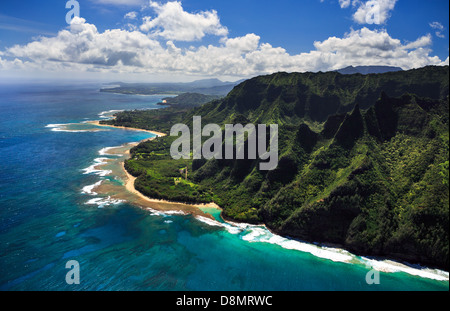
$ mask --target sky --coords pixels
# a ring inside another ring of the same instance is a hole
[[[119,0],[23,0],[19,1],[0,1],[0,79],[79,79],[109,81],[151,82],[190,81],[205,78],[218,78],[229,81],[282,71],[288,72],[325,71],[340,69],[352,65],[378,65],[397,66],[406,70],[431,65],[449,65],[449,0],[276,0],[183,0],[179,1]]]

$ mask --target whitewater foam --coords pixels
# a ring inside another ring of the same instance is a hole
[[[106,129],[68,129],[67,127],[71,125],[79,125],[82,123],[68,123],[64,124],[49,124],[44,127],[49,128],[51,128],[51,131],[58,132],[68,132],[73,133],[90,132],[94,132],[103,131]]]
[[[94,164],[82,170],[84,173],[82,174],[95,174],[102,177],[106,176],[112,173],[112,171],[110,170],[106,170],[98,169],[95,167],[107,164],[107,160],[109,160],[109,158],[101,157],[99,158],[94,159]]]
[[[99,113],[98,116],[103,119],[107,119],[111,118],[113,114],[117,112],[121,112],[125,110],[107,110],[109,111],[104,111]]]
[[[177,210],[173,210],[163,211],[158,210],[148,207],[144,208],[151,213],[149,214],[153,216],[158,216],[167,217],[173,215],[186,215],[186,213],[182,211]]]
[[[442,281],[449,281],[449,273],[445,271],[420,267],[414,267],[388,260],[376,260],[357,256],[343,249],[313,244],[283,237],[272,233],[266,227],[242,223],[234,223],[230,222],[224,223],[201,216],[197,216],[194,218],[211,226],[222,227],[232,234],[238,234],[242,240],[252,243],[257,242],[274,244],[286,249],[295,250],[312,254],[313,256],[337,262],[357,264],[363,265],[369,268],[381,271],[387,273],[402,272],[426,278]]]
[[[220,222],[216,220],[211,219],[206,217],[197,215],[198,216],[195,216],[196,219],[211,226],[216,226],[221,227],[228,231],[229,233],[234,234],[238,234],[244,230],[240,227],[234,226],[227,223]]]
[[[440,281],[449,281],[449,272],[437,269],[433,269],[424,267],[417,265],[413,266],[396,262],[389,260],[380,260],[370,259],[365,257],[361,257],[362,262],[376,270],[387,273],[402,272],[426,278],[432,279]]]
[[[109,156],[123,156],[120,154],[114,154],[108,153],[108,151],[116,148],[120,148],[124,146],[116,146],[114,147],[107,147],[100,149],[98,153],[100,154],[98,155],[106,156],[104,155]]]
[[[265,227],[249,225],[243,232],[241,239],[250,242],[260,242],[274,244],[281,246],[282,248],[296,250],[309,253],[317,257],[331,260],[337,262],[349,262],[356,258],[352,254],[344,250],[338,248],[334,248],[317,245],[286,238],[272,233]]]
[[[91,185],[86,186],[82,188],[82,193],[88,194],[91,195],[97,195],[97,193],[93,191],[93,189],[99,186],[103,181],[104,180],[101,180]]]
[[[104,208],[105,206],[116,205],[125,202],[124,200],[116,199],[114,199],[109,196],[106,198],[95,198],[91,199],[84,204],[91,205],[97,205],[99,209],[100,208]]]

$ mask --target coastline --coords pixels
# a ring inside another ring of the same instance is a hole
[[[199,208],[202,207],[211,207],[221,209],[215,202],[200,204],[189,204],[178,202],[159,199],[154,199],[146,196],[137,190],[134,185],[135,181],[137,178],[128,173],[124,166],[124,162],[122,160],[121,165],[121,166],[126,175],[127,178],[125,182],[125,186],[126,190],[149,202],[156,203],[164,203],[174,205],[178,205],[185,206],[187,205]]]
[[[87,121],[84,123],[92,124],[98,126],[105,127],[109,127],[122,129],[129,130],[138,131],[142,131],[146,132],[151,133],[158,136],[159,137],[167,136],[167,134],[161,132],[150,130],[143,129],[130,127],[120,126],[110,125],[104,124],[100,124],[100,121],[98,120],[94,121]]]
[[[270,240],[259,240],[267,243],[279,244],[278,238],[282,240],[286,239],[286,245],[280,245],[281,247],[289,249],[295,249],[308,252],[318,257],[326,258],[335,261],[339,261],[351,263],[355,260],[360,263],[371,266],[376,270],[387,273],[398,272],[403,272],[425,278],[429,278],[444,281],[449,281],[448,271],[423,266],[419,266],[400,261],[393,258],[383,257],[374,257],[354,254],[350,252],[342,246],[324,243],[317,243],[298,240],[294,238],[285,237],[267,227],[265,223],[257,224],[253,224],[240,222],[223,217],[223,209],[214,202],[202,204],[190,204],[172,201],[157,199],[153,199],[144,195],[135,188],[134,183],[137,178],[128,173],[124,165],[125,158],[120,159],[120,167],[125,176],[124,185],[126,191],[138,198],[137,204],[142,208],[159,211],[165,213],[174,213],[191,214],[199,220],[213,226],[221,226],[232,233],[238,229],[245,230],[250,230],[251,239],[242,238],[250,242],[259,241],[258,239],[252,240],[253,236],[253,232],[258,232],[260,226],[275,237],[275,241]],[[157,137],[166,136],[166,134],[149,130],[110,125],[99,124],[99,121],[87,121],[90,123],[99,126],[103,126],[131,130],[149,132],[158,136],[142,140],[138,142],[125,144],[130,147],[123,154],[129,156],[131,148],[142,142],[156,139]],[[214,208],[220,210],[220,217],[224,223],[220,223],[210,214],[201,210],[201,208]],[[327,252],[331,252],[331,258],[328,254],[323,257],[322,251]],[[340,260],[339,256],[345,257],[349,256],[353,259],[348,258]],[[90,190],[96,190],[100,185]],[[255,237],[258,237],[260,233],[256,233]],[[99,167],[108,163],[98,165]],[[360,256],[360,260],[355,258]]]
[[[125,190],[137,198],[136,204],[145,209],[150,209],[166,213],[168,212],[175,213],[192,214],[193,216],[206,217],[212,220],[216,219],[212,215],[201,210],[201,208],[217,208],[221,213],[222,209],[218,205],[213,202],[207,203],[192,204],[152,198],[146,196],[137,190],[134,185],[135,181],[138,178],[133,176],[125,169],[124,162],[127,158],[126,157],[120,159],[116,159],[120,162],[120,168],[125,177],[123,181]],[[158,136],[140,140],[142,141],[131,143],[127,143],[121,146],[115,147],[108,147],[101,150],[101,155],[113,155],[122,154],[126,156],[130,156],[130,149],[145,141],[150,141],[160,137],[166,136],[166,134],[161,132],[137,128],[100,124],[98,119],[95,121],[86,121],[85,123],[106,127],[116,128],[128,130],[147,132]],[[115,160],[109,160],[102,163],[97,163],[93,169],[102,170],[101,167],[110,163]],[[104,186],[100,183],[91,189],[92,192],[97,192],[103,193],[100,189]],[[126,150],[115,153],[113,149],[122,148],[126,146]],[[117,199],[121,199],[119,196]]]

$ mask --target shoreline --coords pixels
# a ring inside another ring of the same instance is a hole
[[[161,199],[154,199],[146,196],[137,190],[134,185],[135,181],[138,178],[133,176],[125,169],[124,164],[122,160],[121,165],[121,166],[126,175],[127,178],[125,182],[125,186],[126,190],[149,202],[154,203],[165,203],[173,205],[180,205],[187,206],[185,205],[192,206],[197,208],[204,207],[213,207],[222,210],[215,202],[200,204],[191,204],[172,201],[165,200]]]
[[[94,120],[96,121],[87,121],[84,123],[92,124],[98,126],[105,127],[109,127],[121,129],[137,131],[142,131],[154,134],[155,135],[157,135],[157,137],[163,137],[168,135],[166,134],[161,132],[150,130],[143,129],[130,127],[120,126],[104,124],[100,124],[100,121],[98,120]],[[143,141],[139,141],[141,142],[145,141],[144,139]]]
[[[115,195],[111,196],[117,199],[124,200],[136,205],[138,207],[144,209],[148,209],[164,213],[176,213],[189,214],[194,216],[205,217],[212,220],[215,220],[214,216],[200,209],[203,207],[218,208],[221,213],[222,209],[217,204],[213,203],[198,204],[178,202],[159,199],[154,199],[146,196],[137,190],[134,185],[135,181],[138,178],[133,176],[125,169],[124,162],[130,154],[130,149],[142,142],[151,141],[166,134],[154,131],[134,128],[132,130],[149,132],[158,136],[152,137],[136,142],[126,143],[120,146],[112,147],[107,147],[107,150],[104,150],[101,155],[123,155],[124,157],[117,159],[121,172],[124,175],[122,188],[123,186],[128,194],[132,195],[134,199]],[[99,183],[89,190],[94,193],[104,193],[106,192],[97,190],[103,188],[103,183]],[[102,166],[107,165],[116,160],[110,160],[103,163],[95,164],[94,170],[102,170]],[[105,126],[129,130],[130,128],[106,125]],[[125,148],[125,150],[116,153],[115,150],[120,148]],[[98,121],[88,121],[88,123],[96,125]]]
[[[150,203],[161,203],[173,205],[190,206],[195,208],[204,213],[200,208],[205,207],[210,207],[219,209],[222,214],[222,208],[213,202],[209,203],[205,203],[191,204],[160,199],[154,199],[146,196],[140,192],[135,188],[134,183],[137,178],[133,176],[125,169],[124,162],[127,159],[122,159],[124,160],[119,162],[122,170],[126,176],[126,181],[124,181],[124,185],[127,191]],[[137,128],[128,127],[111,125],[104,124],[100,124],[100,120],[93,121],[87,121],[84,123],[92,124],[98,126],[109,127],[128,130],[147,132],[158,136],[142,140],[138,142],[123,144],[131,147],[125,151],[123,155],[129,155],[131,148],[143,142],[150,141],[155,139],[159,137],[167,136],[167,134],[160,132],[156,131]],[[105,164],[100,164],[96,166],[101,166]],[[167,211],[162,209],[161,211]],[[205,213],[207,215],[211,214]]]
[[[273,235],[288,239],[295,242],[304,243],[313,246],[329,249],[333,249],[338,252],[347,252],[353,256],[359,257],[377,270],[383,272],[390,273],[399,271],[414,275],[419,275],[424,278],[429,278],[448,282],[448,272],[442,269],[419,265],[420,268],[413,264],[397,260],[393,258],[385,257],[359,255],[351,252],[339,245],[323,243],[318,243],[302,241],[297,239],[284,236],[272,230],[265,223],[257,224],[245,223],[234,220],[226,219],[223,215],[223,209],[214,202],[199,204],[178,202],[159,199],[153,199],[144,195],[135,188],[134,184],[137,177],[132,176],[125,168],[124,164],[125,158],[120,160],[120,167],[126,177],[123,185],[128,192],[136,196],[143,201],[155,204],[165,204],[175,207],[166,209],[165,208],[145,207],[157,210],[163,212],[180,212],[193,215],[193,216],[206,217],[214,221],[218,221],[212,215],[201,210],[202,207],[220,209],[220,217],[226,224],[239,228],[244,226],[255,227],[260,226],[264,228]],[[142,142],[156,139],[158,137],[166,136],[166,134],[154,131],[136,128],[132,128],[119,126],[99,124],[99,121],[88,121],[88,123],[100,126],[104,126],[128,130],[143,131],[157,135],[157,137],[153,137],[133,143],[127,143],[122,146],[131,146],[123,154],[129,156],[131,148]],[[407,270],[415,270],[420,271],[426,274],[431,273],[426,270],[442,271],[446,276],[442,278],[442,275],[439,277],[424,276],[419,273],[414,273]],[[384,263],[387,267],[383,266]]]
[[[125,185],[126,189],[140,198],[151,203],[164,203],[172,205],[186,205],[194,207],[200,211],[204,215],[192,213],[195,216],[205,217],[206,216],[215,222],[219,222],[209,214],[201,211],[200,207],[212,207],[220,210],[220,216],[224,223],[231,226],[242,229],[244,227],[252,231],[260,227],[265,229],[274,236],[296,243],[307,245],[312,247],[316,247],[321,250],[329,251],[335,254],[352,257],[351,260],[344,260],[341,262],[351,263],[355,260],[360,263],[365,262],[365,264],[371,265],[374,269],[381,272],[390,273],[401,272],[418,276],[422,278],[434,279],[440,281],[448,281],[448,272],[437,268],[412,264],[387,257],[369,256],[359,255],[351,252],[341,245],[337,245],[330,243],[319,243],[309,242],[282,235],[272,230],[265,223],[257,224],[253,224],[227,219],[227,217],[223,217],[223,209],[214,202],[202,204],[188,204],[179,202],[164,200],[150,198],[141,193],[134,187],[134,183],[137,178],[128,173],[124,166],[124,161],[121,161],[121,167],[127,178]],[[334,258],[326,258],[330,260],[340,262]],[[174,211],[186,211],[182,209],[173,209]],[[211,225],[220,225],[219,223],[213,224],[205,221]],[[320,258],[325,258],[320,256],[312,254]],[[267,241],[260,241],[263,242],[271,243]],[[447,274],[445,277],[441,274]],[[129,154],[129,149],[126,153]],[[281,247],[285,248],[282,244]]]

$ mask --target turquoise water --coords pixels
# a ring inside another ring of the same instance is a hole
[[[98,152],[104,148],[141,140],[150,137],[148,133],[105,128],[100,131],[84,130],[93,128],[79,123],[88,120],[95,120],[113,110],[158,108],[156,104],[163,96],[135,96],[100,93],[97,85],[61,86],[0,86],[0,290],[449,290],[449,283],[404,272],[380,272],[380,285],[366,284],[366,274],[375,266],[381,266],[383,271],[392,266],[358,257],[338,250],[332,250],[275,236],[261,227],[227,224],[221,220],[217,210],[210,209],[217,222],[189,215],[169,214],[145,210],[126,202],[107,200],[100,204],[93,193],[83,192],[83,188],[106,178],[114,180],[114,176],[102,176],[101,172],[85,169],[94,166],[96,159],[114,157]],[[80,285],[68,285],[65,281],[68,260],[77,260],[80,265]]]

